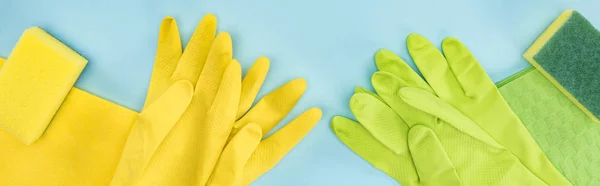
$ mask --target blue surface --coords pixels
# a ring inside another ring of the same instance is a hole
[[[405,45],[405,37],[412,32],[421,33],[438,45],[444,37],[451,36],[457,37],[469,47],[493,79],[498,81],[528,66],[521,55],[534,40],[563,10],[570,8],[577,9],[595,25],[600,25],[600,0],[457,0],[453,1],[433,0],[410,1],[404,0],[373,0],[369,1],[315,0],[293,1],[263,0],[245,1],[223,0],[217,1],[195,0],[103,0],[99,1],[87,0],[68,1],[62,0],[0,0],[0,56],[7,57],[24,29],[33,26],[40,26],[88,59],[89,63],[76,86],[104,98],[139,111],[144,101],[154,58],[159,25],[163,17],[171,15],[177,19],[184,43],[188,40],[196,25],[206,13],[214,13],[219,21],[219,30],[231,32],[234,44],[234,56],[241,61],[246,70],[258,56],[265,55],[272,60],[271,70],[261,92],[261,96],[295,77],[304,77],[310,85],[305,95],[284,123],[311,107],[318,106],[324,110],[324,118],[309,135],[272,170],[255,182],[254,186],[307,185],[371,185],[386,186],[399,184],[371,166],[337,140],[329,128],[329,120],[336,114],[351,116],[347,102],[355,86],[369,86],[370,75],[375,71],[373,55],[379,48],[387,48],[396,52],[410,62]]]

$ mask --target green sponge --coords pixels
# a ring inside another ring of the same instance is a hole
[[[600,115],[600,73],[597,72],[600,68],[600,32],[587,20],[577,11],[567,10],[558,17],[551,25],[534,43],[523,56],[534,66],[573,102],[578,107],[593,120],[597,122]]]

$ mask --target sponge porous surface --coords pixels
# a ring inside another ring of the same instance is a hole
[[[535,63],[544,70],[547,76],[551,76],[562,88],[568,92],[567,96],[570,96],[582,106],[597,120],[600,114],[600,32],[587,20],[578,12],[573,11],[572,15],[556,33],[554,34],[537,54],[533,56]]]

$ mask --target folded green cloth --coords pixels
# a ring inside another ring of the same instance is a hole
[[[499,90],[513,110],[520,118],[533,137],[549,159],[554,165],[573,185],[584,186],[595,186],[600,185],[600,124],[594,122],[588,117],[535,68],[529,68],[499,83],[498,84]]]

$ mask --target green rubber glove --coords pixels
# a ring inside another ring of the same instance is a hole
[[[343,117],[335,117],[332,124],[337,136],[352,149],[372,164],[394,178],[403,185],[413,186],[422,185],[447,185],[451,186],[470,185],[547,185],[529,170],[509,151],[498,143],[468,118],[458,111],[427,91],[410,87],[407,83],[387,72],[376,72],[373,77],[374,85],[384,101],[388,97],[395,98],[387,104],[372,94],[360,90],[352,96],[350,103],[352,111],[355,116],[362,125]],[[387,83],[389,92],[381,93],[380,88]],[[411,118],[406,120],[401,118]],[[398,110],[394,108],[403,108]]]
[[[372,95],[370,101],[383,100],[384,106],[390,107],[399,117],[393,118],[387,117],[394,115],[381,116],[382,112],[375,113],[358,108],[366,104],[355,104],[355,96],[351,101],[351,109],[362,126],[346,118],[338,117],[333,119],[332,126],[336,134],[341,140],[355,152],[375,166],[405,185],[419,185],[412,178],[417,177],[411,155],[405,152],[408,148],[406,143],[398,142],[407,136],[410,124],[418,123],[427,114],[414,109],[402,101],[399,91],[404,86],[417,88],[436,95],[475,123],[501,146],[516,156],[521,163],[530,171],[548,185],[571,185],[568,181],[560,174],[548,160],[517,117],[506,103],[495,86],[475,59],[462,43],[455,39],[451,38],[444,40],[443,47],[445,56],[432,44],[420,35],[413,34],[408,37],[408,47],[411,55],[427,82],[409,67],[401,58],[386,50],[379,51],[376,55],[376,62],[380,72],[375,73],[372,80],[373,86],[377,92],[378,96],[371,93],[363,94],[366,90],[358,88],[356,96]],[[474,155],[468,155],[465,159],[473,159]],[[374,120],[360,118],[379,118]],[[377,115],[367,117],[369,113]]]
[[[531,186],[538,185],[548,185],[524,166],[515,155],[498,143],[469,118],[453,107],[426,91],[408,87],[400,89],[400,97],[407,104],[430,115],[418,119],[413,123],[408,123],[411,127],[408,133],[407,141],[420,181],[426,185],[527,185]]]

